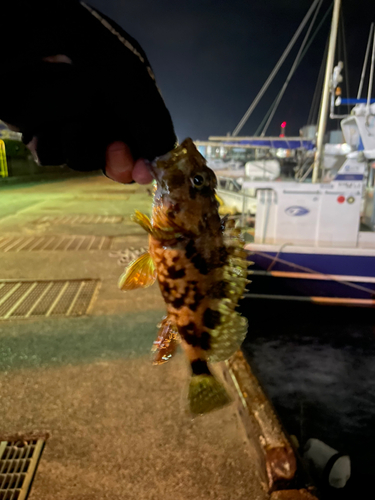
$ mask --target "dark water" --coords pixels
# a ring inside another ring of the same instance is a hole
[[[256,374],[272,401],[288,433],[296,436],[302,447],[309,438],[318,438],[337,450],[346,452],[351,456],[352,473],[351,478],[344,489],[323,493],[322,497],[346,499],[375,498],[375,422],[375,310],[339,308],[285,303],[281,304],[270,301],[247,301],[242,304],[242,313],[249,318],[249,334],[243,345],[243,350]]]

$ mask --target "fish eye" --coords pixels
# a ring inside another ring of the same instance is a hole
[[[203,187],[205,181],[202,175],[196,174],[192,179],[193,184],[196,188],[200,188]]]

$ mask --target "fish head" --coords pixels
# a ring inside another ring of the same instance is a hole
[[[152,166],[152,170],[157,182],[157,190],[155,194],[154,203],[166,213],[176,227],[185,232],[196,234],[206,230],[216,231],[220,229],[220,218],[218,212],[218,202],[215,196],[215,190],[217,186],[217,180],[213,171],[206,165],[206,161],[196,148],[191,139],[186,139],[182,144],[156,161]]]

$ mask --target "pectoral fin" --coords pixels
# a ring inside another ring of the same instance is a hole
[[[155,225],[152,225],[150,220],[148,216],[136,210],[134,215],[132,216],[132,220],[138,224],[154,238],[160,240],[168,240],[175,239],[178,235],[175,228],[167,225],[166,227],[159,227],[159,224],[161,224],[160,214],[158,210],[154,208],[153,220]],[[162,222],[165,223],[165,220]]]
[[[155,281],[157,276],[155,266],[148,251],[129,264],[125,271],[120,277],[118,285],[121,290],[127,291],[139,288],[146,288],[152,285]]]
[[[152,227],[151,222],[148,216],[144,214],[137,210],[136,210],[133,216],[132,215],[132,220],[138,224],[146,231],[150,234],[152,234]]]

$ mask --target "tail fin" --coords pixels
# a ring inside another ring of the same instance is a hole
[[[231,403],[231,399],[223,385],[215,378],[209,370],[206,361],[198,360],[192,362],[193,375],[190,381],[188,395],[189,403],[189,407],[192,414],[197,415],[207,413],[216,409],[219,409]],[[199,363],[199,368],[197,371],[195,364]]]

